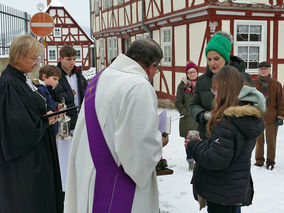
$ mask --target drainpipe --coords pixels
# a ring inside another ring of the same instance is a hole
[[[149,30],[145,24],[145,0],[142,0],[142,5],[141,9],[142,17],[142,21],[141,26],[142,24],[142,29],[143,29],[148,33],[150,38],[152,38],[152,34],[150,30]]]

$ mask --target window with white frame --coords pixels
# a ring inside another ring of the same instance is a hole
[[[162,61],[162,65],[167,66],[171,66],[172,64],[172,28],[170,27],[166,28],[162,28],[161,31],[161,47],[163,51],[164,57]]]
[[[266,60],[266,21],[255,21],[239,20],[235,20],[234,50],[234,54],[238,56],[245,61],[246,69],[249,73],[257,73],[257,64],[261,61]]]
[[[61,28],[56,27],[55,29],[54,27],[54,37],[61,37]]]
[[[108,55],[108,63],[110,63],[113,58],[117,56],[117,38],[115,37],[111,37],[113,38],[109,38],[107,39]]]
[[[50,49],[48,51],[48,60],[51,61],[57,61],[57,58],[56,49],[54,48]]]
[[[76,60],[82,60],[82,50],[83,49],[79,48],[74,47],[74,48],[76,52]]]
[[[101,63],[103,63],[105,59],[105,43],[104,39],[100,39],[100,44],[99,42],[100,46],[100,55]]]

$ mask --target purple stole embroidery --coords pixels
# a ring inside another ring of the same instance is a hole
[[[92,213],[130,213],[132,208],[136,185],[132,179],[126,174],[122,166],[118,167],[108,147],[102,132],[97,116],[95,108],[95,92],[98,79],[103,70],[102,70],[92,79],[88,85],[85,96],[85,117],[90,150],[92,158],[96,171],[96,175],[94,195],[93,206]]]

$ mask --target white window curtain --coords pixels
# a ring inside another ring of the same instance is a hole
[[[243,20],[236,20],[235,23],[235,33],[236,31],[234,46],[235,55],[239,56],[243,60],[245,61],[247,71],[252,74],[257,74],[257,65],[259,61],[266,60],[266,38],[266,33],[267,35],[266,28],[267,22],[265,21],[251,20],[253,21]]]
[[[172,28],[168,27],[170,28],[162,28],[161,31],[161,38],[162,40],[161,45],[163,50],[164,56],[163,61],[162,59],[162,64],[165,66],[171,66],[172,64]]]

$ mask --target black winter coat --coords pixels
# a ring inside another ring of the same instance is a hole
[[[72,92],[72,89],[69,84],[66,78],[67,73],[66,75],[65,71],[61,68],[61,63],[59,62],[57,66],[61,69],[62,73],[62,76],[57,86],[54,90],[54,97],[55,101],[57,104],[62,102],[62,98],[66,99],[65,100],[65,104],[67,105],[67,108],[74,106],[75,106],[74,101],[74,96]],[[73,74],[75,73],[77,78],[79,94],[80,102],[81,106],[84,96],[87,85],[87,82],[82,73],[81,69],[78,67],[74,66],[74,67],[71,72]],[[78,116],[78,112],[76,110],[72,110],[72,111],[67,112],[67,115],[71,117],[70,129],[73,130],[75,127]]]
[[[48,119],[41,119],[42,115],[46,114],[46,104],[43,98],[36,91],[32,91],[26,82],[26,78],[23,72],[10,65],[8,65],[1,75],[0,82],[0,170],[0,213],[59,213],[63,212],[63,201],[61,181],[59,165],[56,144],[52,129],[48,124]]]
[[[197,79],[197,83],[195,89],[195,94],[192,99],[189,107],[190,113],[193,119],[198,122],[198,114],[202,112],[209,111],[211,111],[213,107],[212,105],[214,97],[213,93],[211,91],[213,74],[208,65],[206,68],[206,72]],[[254,86],[254,82],[251,78],[249,74],[245,72],[245,63],[243,60],[236,56],[230,56],[230,60],[229,65],[230,65],[238,69],[241,73],[246,79],[250,85]],[[206,130],[206,123],[199,123],[198,125],[198,129],[196,129],[200,132],[200,136],[203,140],[205,138]]]
[[[207,200],[222,205],[247,205],[251,204],[253,191],[253,187],[250,183],[251,154],[255,146],[256,138],[264,131],[264,123],[261,117],[261,112],[256,108],[249,105],[232,107],[231,107],[226,110],[224,119],[213,128],[211,137],[206,141],[193,140],[189,142],[188,147],[190,154],[194,159],[196,163],[193,175],[192,182],[195,192]]]

